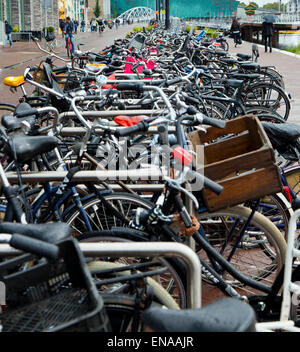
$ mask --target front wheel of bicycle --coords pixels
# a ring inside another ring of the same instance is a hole
[[[168,270],[164,273],[153,277],[174,299],[180,308],[185,308],[187,304],[186,291],[186,268],[182,261],[176,258],[164,258],[160,256],[153,258],[140,258],[136,257],[134,258],[122,257],[113,259],[109,258],[106,260],[113,261],[118,264],[124,264],[128,265],[135,264],[142,262],[157,261],[161,262]],[[103,242],[120,242],[120,246],[125,242],[149,242],[150,240],[146,234],[138,231],[124,228],[116,228],[110,231],[100,231],[81,234],[77,239],[81,242],[88,242],[92,243]],[[102,261],[103,257],[98,259]]]
[[[258,212],[255,212],[253,218],[245,225],[250,218],[251,213],[251,209],[243,206],[237,206],[211,213],[205,213],[197,215],[201,225],[201,229],[205,234],[212,246],[241,273],[248,277],[265,284],[271,286],[276,276],[279,272],[283,264],[285,256],[286,244],[283,236],[273,223],[269,219]],[[257,293],[257,290],[243,284],[226,272],[222,272],[223,278],[234,287],[238,289],[241,294],[248,295]],[[197,250],[198,255],[208,262],[210,262],[205,252],[198,247]],[[245,231],[241,237],[242,227],[246,227]]]

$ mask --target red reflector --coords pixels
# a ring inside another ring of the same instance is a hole
[[[292,199],[290,191],[288,186],[285,186],[283,187],[289,202],[291,203],[292,201]]]
[[[184,148],[180,147],[176,147],[173,151],[172,153],[172,157],[178,162],[182,165],[190,165],[192,161],[192,155],[187,151]]]

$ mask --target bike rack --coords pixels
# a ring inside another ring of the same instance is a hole
[[[187,269],[187,308],[194,309],[201,308],[201,267],[199,259],[195,252],[186,245],[172,242],[140,242],[136,243],[78,243],[85,257],[120,257],[124,256],[129,257],[155,257],[159,255],[165,257],[176,257],[181,259],[185,262]],[[0,244],[0,257],[7,256],[13,256],[20,255],[22,252],[13,248],[7,244]]]
[[[289,221],[288,230],[287,245],[285,262],[284,271],[284,276],[283,289],[280,319],[279,321],[264,323],[257,323],[256,326],[257,331],[262,332],[271,332],[274,330],[282,330],[290,332],[300,332],[300,328],[294,326],[294,321],[289,320],[291,304],[292,299],[291,294],[296,298],[300,293],[300,286],[292,282],[293,258],[300,258],[300,250],[295,247],[295,236],[297,229],[297,221],[300,216],[300,208],[294,212]],[[300,300],[297,298],[298,302]]]

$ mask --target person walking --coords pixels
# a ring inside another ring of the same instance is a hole
[[[272,46],[273,28],[273,23],[264,21],[262,24],[262,34],[265,46],[265,52],[267,52],[269,47],[270,54],[272,51]]]
[[[234,42],[235,43],[235,47],[239,44],[241,44],[240,31],[240,25],[237,19],[235,18],[233,18],[232,25],[230,30],[233,36]]]
[[[116,29],[118,29],[120,22],[119,18],[118,17],[115,21]]]
[[[59,26],[61,30],[62,34],[62,39],[64,37],[64,33],[65,25],[66,24],[64,20],[60,20]]]
[[[81,32],[84,32],[85,30],[85,22],[83,19],[81,22]]]
[[[65,36],[66,44],[67,45],[68,38],[70,37],[72,48],[72,52],[74,52],[74,46],[75,48],[74,41],[74,24],[70,19],[70,17],[67,17],[66,20],[66,24],[64,34],[65,32]]]
[[[3,46],[4,47],[6,46],[6,42],[9,41],[10,47],[12,47],[12,40],[11,33],[13,28],[12,27],[8,22],[9,21],[5,20],[5,36]]]
[[[76,18],[73,23],[74,23],[75,30],[75,34],[77,34],[77,30],[79,23]]]

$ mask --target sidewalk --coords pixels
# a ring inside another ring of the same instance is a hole
[[[291,109],[288,121],[293,122],[300,123],[300,56],[295,56],[281,50],[273,48],[273,53],[267,52],[266,54],[263,46],[259,45],[258,47],[259,51],[259,57],[257,63],[263,66],[271,65],[276,67],[278,71],[282,74],[284,78],[285,86],[286,93],[290,93],[292,98],[291,103]],[[233,39],[228,40],[230,46],[229,51],[234,57],[236,53],[252,54],[252,43],[244,42],[236,48],[234,46]]]

